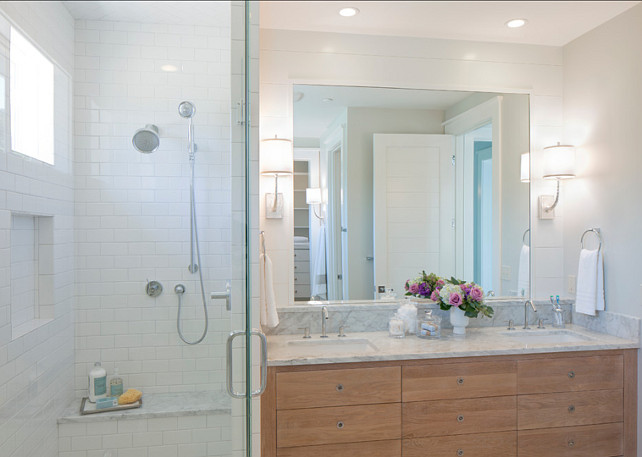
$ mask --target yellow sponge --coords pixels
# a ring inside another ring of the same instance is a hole
[[[138,390],[134,389],[129,389],[119,397],[118,400],[119,405],[124,405],[133,403],[139,400],[142,396],[142,392]]]

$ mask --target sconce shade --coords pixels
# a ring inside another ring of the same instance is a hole
[[[521,156],[520,180],[523,183],[530,183],[530,153],[522,153]]]
[[[561,145],[558,143],[557,145],[544,148],[544,168],[543,179],[568,179],[575,178],[575,150],[574,146],[568,145]]]
[[[321,189],[319,188],[306,188],[306,204],[310,205],[321,204],[322,202],[321,193]]]
[[[280,139],[275,136],[275,138],[262,140],[261,144],[260,167],[261,174],[265,174],[284,175],[293,173],[292,141],[287,139]]]

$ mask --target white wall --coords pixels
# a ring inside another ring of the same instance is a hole
[[[9,151],[10,144],[7,108],[8,104],[9,46],[8,22],[0,15],[0,71],[5,97],[1,104],[0,154],[0,455],[8,457],[57,457],[57,418],[73,397],[73,306],[74,302],[73,191],[71,134],[71,77],[73,73],[73,20],[61,2],[1,2],[0,11],[10,20],[58,65],[55,70],[55,86],[54,167]],[[10,225],[12,212],[25,213],[53,217],[53,238],[47,241],[53,244],[52,280],[51,287],[53,295],[53,320],[12,341],[10,307],[10,276],[9,267]]]
[[[75,134],[77,307],[76,316],[76,396],[86,395],[87,373],[95,361],[101,361],[109,373],[117,365],[126,385],[148,392],[216,390],[223,389],[225,341],[230,329],[230,315],[222,301],[209,301],[208,292],[223,289],[231,276],[231,194],[230,107],[230,13],[221,15],[219,22],[207,27],[76,20]],[[197,275],[189,274],[189,166],[187,150],[187,121],[178,115],[177,108],[182,99],[195,102],[196,200],[206,298],[209,312],[209,333],[203,343],[190,347],[179,340],[176,329],[177,297],[173,287],[180,282],[186,286],[182,327],[190,340],[199,337],[204,325]],[[130,145],[133,132],[149,123],[159,126],[161,146],[154,154],[140,154]],[[145,294],[146,279],[160,281],[165,289],[155,300]],[[180,71],[168,73],[159,68],[164,64],[174,64]]]
[[[292,84],[329,84],[463,90],[531,94],[531,150],[539,150],[558,141],[562,134],[562,49],[555,47],[397,37],[387,37],[262,29],[261,34],[261,139],[273,136],[292,138]],[[536,296],[540,298],[563,292],[562,268],[563,254],[561,231],[563,224],[561,216],[551,224],[541,224],[535,217],[533,255]],[[265,231],[272,260],[285,278],[292,278],[292,239],[291,220],[287,217],[277,222],[260,220]],[[533,186],[536,195],[542,187],[550,194],[548,184],[535,179]],[[269,181],[261,180],[261,195],[268,190]],[[284,285],[276,283],[277,291]],[[287,304],[279,297],[279,304]],[[290,285],[289,303],[292,289]]]

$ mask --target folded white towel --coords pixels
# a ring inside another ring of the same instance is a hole
[[[590,250],[582,249],[580,255],[577,278],[575,307],[577,312],[595,316],[597,311],[605,310],[604,273],[603,259],[601,250]]]
[[[520,252],[518,267],[517,288],[517,295],[519,296],[530,297],[530,250],[529,246],[523,245]]]
[[[260,269],[260,322],[263,327],[272,328],[276,327],[280,323],[276,306],[276,301],[273,282],[273,269],[272,262],[267,254],[261,254],[259,259]]]

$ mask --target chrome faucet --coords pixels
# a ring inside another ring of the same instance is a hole
[[[328,318],[329,320],[329,315],[328,310],[326,306],[323,306],[321,310],[321,314],[322,320],[321,319],[322,331],[321,338],[326,338],[328,337],[326,333],[326,325]]]
[[[524,306],[524,324],[523,329],[528,330],[531,328],[528,325],[528,304],[532,308],[533,312],[537,312],[537,310],[531,300],[526,300]]]

